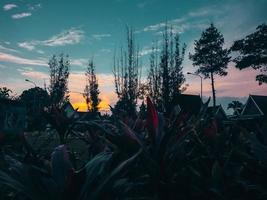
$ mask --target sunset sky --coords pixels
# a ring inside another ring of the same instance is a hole
[[[34,86],[24,81],[26,78],[32,80],[40,87],[49,82],[49,69],[47,64],[50,57],[54,54],[64,53],[70,55],[71,65],[69,87],[72,104],[82,107],[83,99],[79,92],[83,92],[85,81],[84,73],[88,60],[93,57],[96,67],[96,71],[99,82],[102,102],[101,107],[107,108],[109,104],[113,105],[117,98],[114,92],[112,69],[114,51],[125,44],[125,25],[134,27],[136,40],[141,50],[140,54],[143,66],[143,76],[145,76],[149,65],[148,61],[152,40],[161,40],[161,31],[166,20],[173,25],[175,31],[180,33],[181,42],[188,44],[184,64],[184,72],[194,72],[195,70],[188,58],[188,53],[193,51],[193,41],[199,39],[201,33],[212,21],[225,37],[226,47],[230,47],[234,40],[240,39],[246,35],[253,32],[257,26],[267,21],[267,0],[154,0],[53,0],[13,0],[0,0],[0,87],[5,86],[12,89],[14,94],[19,94],[24,90]],[[257,72],[250,69],[238,71],[231,62],[228,69],[228,77],[216,77],[215,84],[218,96],[222,99],[229,99],[229,97],[245,97],[251,94],[267,95],[267,84],[260,86],[255,82],[255,76]],[[198,77],[186,75],[186,83],[190,85],[185,93],[200,94],[200,81]],[[210,80],[204,80],[204,96],[211,96]]]

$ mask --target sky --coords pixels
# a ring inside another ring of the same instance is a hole
[[[212,22],[225,37],[225,47],[229,48],[235,40],[240,39],[254,31],[257,26],[267,21],[267,0],[129,0],[17,0],[0,0],[0,88],[5,86],[13,90],[13,95],[19,95],[23,90],[30,89],[34,85],[24,80],[28,79],[35,82],[37,86],[44,87],[44,82],[49,83],[49,69],[47,64],[52,55],[58,55],[62,53],[69,55],[71,64],[69,83],[70,97],[72,103],[76,107],[84,108],[82,94],[85,84],[85,78],[84,73],[89,59],[93,58],[96,66],[96,71],[100,88],[101,108],[108,108],[108,104],[113,105],[116,101],[112,71],[114,51],[125,45],[126,41],[126,25],[134,28],[136,41],[140,49],[140,57],[143,67],[143,74],[145,78],[149,64],[149,55],[153,41],[162,39],[161,32],[166,19],[173,27],[175,32],[179,33],[181,42],[187,45],[185,59],[183,64],[187,87],[186,93],[193,94],[200,94],[200,81],[198,77],[185,74],[196,70],[188,58],[189,52],[194,53],[194,41],[199,39],[202,33]],[[219,103],[225,100],[229,101],[235,98],[244,102],[246,97],[250,94],[267,95],[267,84],[259,86],[254,80],[258,72],[251,69],[241,70],[235,69],[234,64],[229,62],[227,77],[215,77],[215,85]],[[206,79],[203,83],[203,96],[211,96],[211,87],[210,80]]]

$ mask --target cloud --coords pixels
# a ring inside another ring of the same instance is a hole
[[[88,59],[83,58],[79,58],[77,59],[70,59],[70,64],[73,65],[84,67],[86,67],[88,64]]]
[[[32,14],[29,12],[22,12],[24,13],[13,14],[12,17],[14,19],[19,19],[31,16]]]
[[[37,10],[41,8],[41,4],[40,3],[38,4],[32,5],[28,5],[28,9],[32,11],[33,11]]]
[[[50,76],[46,73],[38,71],[22,71],[21,74],[26,77],[33,79],[40,79],[38,80],[48,79],[49,77]]]
[[[11,54],[0,52],[0,61],[13,63],[20,64],[31,65],[44,66],[48,66],[48,65],[45,60],[41,59],[28,59],[17,56],[15,56]]]
[[[152,53],[153,52],[153,49],[151,47],[149,47],[145,46],[147,47],[143,47],[141,51],[139,52],[139,56],[144,56]],[[159,52],[160,51],[159,47],[158,49],[154,49],[155,50],[154,51]]]
[[[157,31],[165,26],[165,21],[164,23],[160,23],[152,25],[150,25],[144,28],[143,30],[144,32],[151,31]]]
[[[24,48],[31,51],[35,49],[37,45],[38,46],[51,46],[49,47],[62,46],[76,44],[80,42],[83,39],[84,35],[84,31],[80,29],[74,28],[70,28],[72,29],[62,31],[62,32],[58,34],[53,36],[46,40],[35,40],[27,42],[23,42],[19,43],[18,44],[19,47]]]
[[[2,45],[0,45],[0,50],[1,50],[8,52],[12,52],[17,53],[20,52],[14,49],[5,47]]]
[[[37,50],[36,52],[40,54],[44,54],[46,53],[42,50]]]
[[[101,39],[109,37],[112,35],[110,34],[95,34],[91,36],[93,37],[93,38],[97,40],[103,40]]]
[[[36,48],[35,47],[31,42],[21,42],[23,43],[18,43],[18,46],[22,48],[26,49],[30,51]]]
[[[174,34],[175,33],[182,33],[189,29],[197,29],[201,28],[206,27],[209,23],[205,17],[209,15],[213,15],[214,16],[223,13],[222,10],[218,10],[213,6],[209,6],[211,7],[205,7],[192,11],[185,15],[185,16],[168,21],[167,22],[169,26],[172,26]],[[161,31],[165,26],[166,22],[161,22],[156,24],[146,26],[141,30],[135,32],[135,33],[148,32],[157,32],[157,34],[159,34],[163,32]],[[188,22],[194,19],[198,20],[193,22]]]
[[[3,6],[3,10],[7,11],[17,7],[19,7],[15,4],[7,4]]]

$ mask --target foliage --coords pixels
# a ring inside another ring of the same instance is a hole
[[[11,90],[6,87],[1,87],[0,90],[0,99],[8,99],[12,96],[9,94],[12,93],[12,90]]]
[[[240,115],[244,105],[240,102],[238,101],[231,101],[233,102],[229,103],[227,109],[233,109],[234,112],[232,113],[235,115]]]
[[[180,45],[179,34],[174,34],[171,26],[170,29],[166,22],[164,33],[163,31],[163,41],[161,49],[160,58],[158,55],[159,50],[157,45],[152,45],[152,52],[150,56],[150,67],[148,75],[148,79],[149,91],[150,95],[155,103],[160,110],[169,110],[171,102],[185,89],[181,87],[185,81],[185,79],[182,71],[183,69],[182,63],[184,59],[186,45],[184,44],[180,50]]]
[[[84,98],[85,98],[88,109],[88,111],[94,112],[94,113],[98,112],[99,108],[98,107],[100,102],[99,95],[98,82],[96,78],[95,71],[95,67],[93,61],[94,60],[90,60],[88,65],[87,70],[85,74],[87,80],[87,84],[84,90]]]
[[[211,78],[212,89],[213,97],[213,106],[216,107],[216,101],[214,81],[214,75],[225,76],[227,75],[226,68],[227,70],[227,65],[230,61],[229,50],[223,49],[224,41],[223,35],[221,34],[213,24],[208,28],[202,33],[200,39],[195,41],[194,54],[189,54],[189,58],[193,61],[193,66],[198,67],[196,74],[202,74],[206,78]]]
[[[267,194],[265,189],[267,185],[266,177],[267,163],[267,147],[259,142],[254,132],[250,133],[235,122],[222,130],[208,128],[211,122],[206,113],[209,102],[205,103],[198,115],[187,118],[176,112],[172,113],[171,118],[165,118],[162,114],[158,113],[152,101],[148,98],[146,120],[142,121],[138,120],[132,125],[122,121],[116,117],[110,120],[92,121],[75,121],[65,130],[70,136],[74,136],[88,144],[90,155],[85,165],[79,169],[74,168],[74,162],[71,158],[71,153],[67,144],[58,146],[52,154],[51,159],[42,159],[38,155],[34,157],[27,153],[27,160],[17,154],[9,154],[4,147],[4,164],[8,166],[0,169],[0,183],[14,200],[23,197],[30,199],[265,199]],[[66,126],[66,121],[59,121],[58,127]]]
[[[68,90],[68,84],[69,70],[70,64],[68,56],[64,56],[62,53],[58,58],[54,55],[53,55],[48,64],[50,69],[50,81],[49,92],[52,106],[53,105],[59,107],[63,105],[68,99],[68,94],[67,96]]]
[[[114,64],[113,68],[115,87],[115,91],[119,99],[114,109],[122,109],[126,111],[129,115],[135,115],[136,111],[136,106],[137,100],[140,81],[141,71],[139,60],[139,52],[136,46],[135,41],[133,30],[127,27],[126,29],[127,33],[127,48],[125,51],[122,47],[119,57],[114,56]]]
[[[264,22],[264,24],[260,25],[257,27],[255,32],[246,36],[244,39],[239,40],[235,41],[231,48],[232,52],[238,52],[239,54],[233,61],[235,62],[238,69],[242,69],[246,68],[251,67],[256,70],[260,70],[261,74],[260,74],[256,76],[256,82],[257,80],[260,86],[263,83],[267,83],[267,26]]]
[[[36,87],[23,91],[19,98],[22,103],[26,106],[29,127],[28,128],[33,130],[37,128],[38,129],[39,129],[43,126],[45,122],[43,117],[42,116],[42,111],[46,106],[50,105],[50,101],[49,96],[46,90],[43,89],[38,87]]]

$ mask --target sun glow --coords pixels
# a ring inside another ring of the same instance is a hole
[[[70,95],[70,101],[74,109],[78,109],[78,111],[82,111],[83,112],[87,111],[87,106],[83,97],[82,94],[71,92]],[[99,106],[99,110],[102,112],[109,112],[110,108],[109,105],[113,105],[116,100],[115,99],[115,95],[109,94],[110,95],[105,95],[100,93],[100,98],[101,100]]]
[[[73,105],[74,109],[78,109],[78,111],[82,111],[83,112],[87,111],[87,106],[85,102],[75,102],[77,103],[72,103],[72,107]],[[109,111],[109,106],[108,102],[102,101],[101,101],[99,105],[99,110],[102,111]]]

